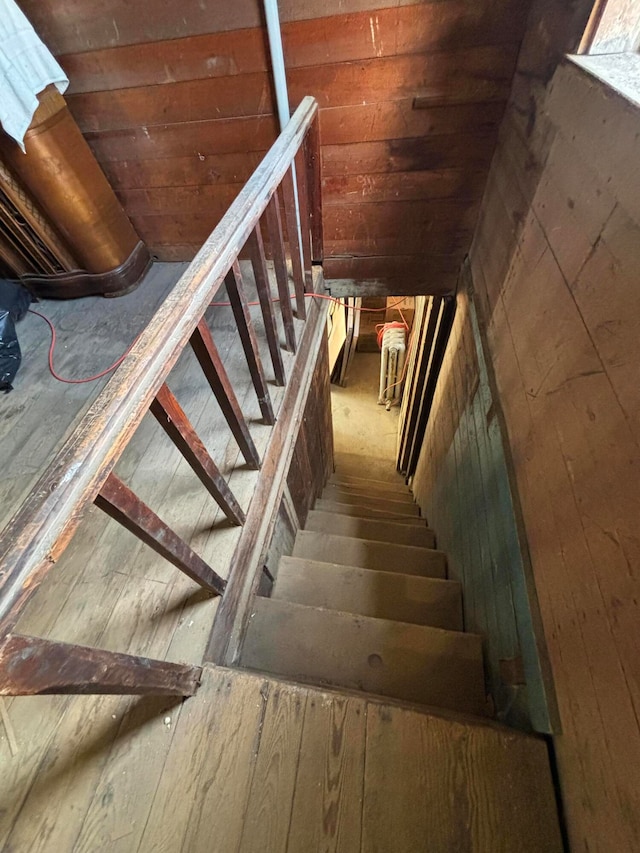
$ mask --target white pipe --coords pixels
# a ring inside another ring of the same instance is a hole
[[[281,132],[285,128],[290,119],[290,110],[280,24],[277,0],[264,0],[264,7],[276,98],[277,109]],[[292,169],[295,209],[302,269],[304,270],[304,262],[302,252],[302,235],[296,175],[295,163],[292,162]]]

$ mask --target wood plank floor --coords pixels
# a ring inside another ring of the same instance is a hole
[[[368,697],[325,692],[248,673],[208,666],[197,696],[173,708],[159,700],[73,699],[17,812],[8,820],[5,802],[0,816],[5,850],[20,853],[37,850],[65,853],[180,851],[198,853],[342,851],[346,853],[449,853],[453,851],[547,853],[561,850],[546,750],[542,741],[498,727],[401,707]]]
[[[200,663],[218,602],[96,508],[88,510],[76,536],[27,606],[17,626],[20,631],[44,637],[170,660]],[[85,699],[45,696],[5,699],[5,726],[0,718],[0,849],[19,851],[72,849],[73,818],[89,805],[100,773],[142,758],[162,770],[163,753],[142,748],[135,735],[150,715],[178,715],[157,704],[116,697]],[[116,466],[117,474],[225,578],[241,529],[229,526],[223,514],[153,418],[146,416]],[[19,326],[19,334],[26,360],[14,392],[1,399],[14,411],[20,454],[5,452],[4,460],[14,473],[13,500],[28,490],[58,445],[98,392],[99,385],[70,386],[54,383],[46,370],[46,336],[40,327]],[[44,304],[42,311],[54,319],[62,335],[58,368],[66,375],[91,374],[122,352],[177,280],[181,266],[161,265],[133,296],[137,301],[137,320],[131,323],[130,298]],[[192,352],[186,350],[167,380],[245,511],[253,495],[258,473],[247,469]],[[264,425],[230,308],[216,307],[208,311],[209,324],[260,454],[264,453],[272,428]],[[280,408],[284,389],[276,388],[258,307],[252,310],[275,412]],[[124,820],[132,793],[122,784],[112,793],[112,809]],[[111,349],[101,347],[99,360],[91,341],[107,339],[109,330],[120,329],[118,317],[123,325]],[[61,414],[46,431],[40,428],[48,406]],[[73,769],[89,743],[94,763]],[[113,744],[118,732],[116,765],[112,764],[105,744]],[[283,351],[286,373],[290,374],[294,359]],[[42,352],[28,345],[40,336]],[[4,438],[12,435],[2,419]],[[169,728],[161,724],[160,741]],[[146,784],[142,778],[135,782],[136,788]],[[130,850],[125,840],[119,849]],[[303,325],[296,320],[298,336]],[[253,282],[247,274],[248,292]]]

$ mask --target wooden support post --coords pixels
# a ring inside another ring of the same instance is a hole
[[[310,222],[307,179],[307,163],[302,147],[295,155],[295,167],[297,183],[301,228],[303,263],[304,261],[305,292],[312,292],[312,268]]]
[[[236,259],[225,278],[225,285],[247,361],[252,380],[258,399],[259,404],[265,423],[271,425],[276,422],[259,352],[258,344],[250,314],[239,263]]]
[[[307,173],[308,200],[311,232],[311,256],[313,264],[322,264],[324,259],[323,238],[321,164],[319,123],[317,116],[312,123],[304,142],[304,149]]]
[[[285,334],[286,345],[288,350],[295,353],[296,349],[296,341],[292,307],[290,298],[288,277],[279,202],[279,193],[277,188],[266,209],[266,221],[272,252]]]
[[[238,401],[208,327],[203,317],[191,336],[190,343],[195,354],[232,432],[249,467],[256,469],[260,469],[260,457],[251,436],[246,422],[242,414]]]
[[[296,213],[293,177],[291,167],[286,173],[282,182],[282,189],[284,202],[286,226],[292,262],[295,296],[296,294],[296,309],[298,318],[306,319],[305,292],[305,283],[299,239]]]
[[[0,695],[86,694],[193,696],[199,686],[202,670],[199,666],[179,664],[17,634],[8,634],[0,642]]]
[[[216,501],[230,522],[240,526],[245,521],[245,514],[221,474],[217,466],[202,443],[175,397],[166,384],[163,383],[150,407],[151,412],[182,454],[202,483]]]
[[[95,500],[97,506],[191,578],[202,587],[217,594],[222,594],[226,585],[225,581],[201,558],[112,472],[105,482]]]
[[[265,331],[271,357],[276,383],[282,387],[286,384],[286,379],[279,339],[269,277],[267,268],[262,234],[258,223],[248,239],[247,246],[251,259],[260,304],[265,327]]]

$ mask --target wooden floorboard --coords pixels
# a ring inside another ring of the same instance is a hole
[[[157,699],[77,698],[59,725],[54,746],[13,824],[2,849],[18,853],[36,850],[81,853],[153,853],[178,851],[240,853],[251,851],[302,853],[318,850],[351,853],[380,851],[446,853],[457,850],[491,853],[516,850],[554,853],[561,850],[546,748],[542,741],[498,726],[391,705],[367,696],[342,695],[249,673],[206,665],[200,691],[178,706]]]
[[[48,851],[61,828],[52,828],[46,800],[66,802],[66,781],[75,762],[86,768],[85,785],[74,794],[75,812],[87,811],[87,824],[78,837],[84,849],[112,849],[108,844],[91,848],[95,837],[117,836],[114,825],[152,801],[166,748],[182,708],[179,704],[169,713],[170,724],[144,722],[150,705],[129,700],[53,697],[12,698],[5,701],[10,725],[14,729],[19,751],[12,756],[7,739],[0,735],[0,849]],[[95,508],[90,509],[71,544],[22,614],[19,629],[40,636],[172,660],[200,662],[218,602]],[[146,417],[117,465],[118,475],[225,577],[240,529],[228,526],[222,513],[152,417]],[[194,358],[188,351],[170,374],[169,384],[244,508],[248,507],[258,474],[246,467]],[[264,451],[272,430],[261,423],[258,404],[229,308],[211,308],[209,322],[259,452]],[[84,365],[77,354],[90,348],[92,320],[111,310],[109,327],[118,327],[112,305],[118,306],[126,327],[127,296],[121,300],[84,300],[85,324],[78,338],[80,303],[46,303],[42,312],[55,317],[59,329],[73,332],[74,359],[60,370],[66,373],[92,372],[126,347],[128,341],[101,355],[101,364]],[[44,375],[47,351],[43,348],[37,375],[41,395],[65,411],[67,432],[99,390],[92,386],[63,386]],[[132,787],[119,784],[119,768],[137,760],[149,758],[150,776]],[[84,742],[104,721],[104,731],[94,756],[75,755],[76,731]],[[34,390],[22,414],[22,431],[27,435],[43,412]],[[12,461],[27,490],[40,471],[28,468],[29,437],[22,455]],[[166,294],[182,268],[161,266],[162,281],[156,280],[158,300]],[[276,388],[265,344],[262,355],[276,412],[284,390]],[[129,711],[149,730],[148,745],[141,749]],[[64,832],[54,849],[72,849],[74,840]],[[259,309],[251,308],[259,339],[264,339]],[[20,408],[21,385],[5,400]],[[75,821],[66,821],[66,833],[78,834],[80,828]],[[49,438],[49,454],[63,435],[60,430]],[[294,359],[284,352],[285,368],[289,374]],[[82,389],[83,396],[66,397],[67,389]],[[14,823],[20,814],[30,814],[30,821]],[[127,839],[113,849],[130,850]],[[45,449],[38,445],[42,465],[46,462]],[[139,329],[128,326],[128,334],[134,337]],[[279,323],[281,345],[285,336]]]

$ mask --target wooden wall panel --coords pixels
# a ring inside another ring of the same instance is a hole
[[[437,534],[438,547],[447,552],[449,575],[462,582],[465,628],[485,636],[485,656],[488,684],[499,718],[516,727],[550,732],[557,721],[546,658],[542,656],[533,626],[540,623],[535,591],[528,583],[504,442],[474,306],[467,288],[468,276],[463,276],[451,336],[446,350],[412,486],[416,499]]]
[[[368,280],[392,283],[385,257],[455,251],[458,263],[469,248],[474,204],[479,201],[510,85],[530,0],[481,0],[422,0],[394,3],[371,0],[289,0],[279,3],[292,107],[306,94],[313,94],[320,102],[325,194],[326,257],[342,260],[381,257],[380,267]],[[272,86],[259,0],[209,4],[152,0],[142,5],[106,0],[99,17],[89,0],[25,0],[23,7],[70,77],[69,106],[150,249],[162,259],[189,259],[222,213],[224,203],[246,179],[277,134]],[[400,220],[410,232],[406,245],[388,233],[386,204],[393,202],[396,219],[413,213],[412,202],[428,204],[440,198],[460,201],[459,216],[446,215],[448,235],[440,234],[432,246],[427,231],[421,243],[412,220]],[[372,202],[354,214],[331,210],[334,205]],[[138,192],[200,186],[202,193]]]
[[[292,462],[287,477],[287,484],[290,492],[300,528],[304,527],[308,513],[321,493],[334,468],[333,455],[333,438],[331,414],[330,381],[328,346],[326,340],[321,348],[315,368],[311,386],[294,451]]]
[[[519,75],[487,186],[471,256],[474,281],[488,321],[488,337],[512,452],[534,577],[557,696],[562,733],[554,741],[571,850],[640,850],[640,633],[640,548],[638,542],[638,472],[640,468],[639,318],[640,208],[638,201],[640,118],[636,107],[569,62],[558,65],[560,53],[576,44],[590,4],[557,10],[557,28],[533,29],[526,36],[521,62],[528,78]],[[540,14],[552,7],[540,2]]]

